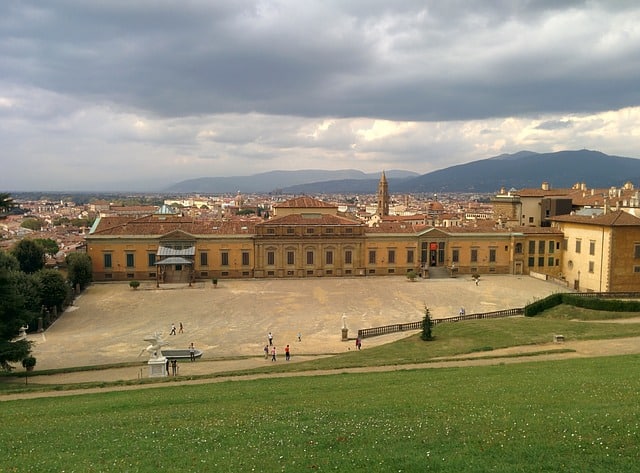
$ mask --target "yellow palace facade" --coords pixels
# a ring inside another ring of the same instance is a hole
[[[149,215],[137,218],[125,217],[104,217],[99,219],[86,237],[87,252],[92,260],[94,281],[155,280],[158,284],[185,282],[217,278],[292,278],[405,276],[412,271],[424,277],[481,274],[532,274],[562,279],[564,233],[559,228],[526,227],[503,229],[490,227],[442,228],[385,222],[373,227],[338,214],[337,207],[309,197],[300,197],[280,204],[274,208],[274,214],[269,220],[202,220],[191,217],[167,214]]]

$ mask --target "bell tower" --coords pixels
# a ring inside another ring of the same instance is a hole
[[[390,201],[388,189],[388,183],[384,172],[383,170],[378,186],[377,205],[377,209],[376,214],[380,217],[389,216],[389,201]]]

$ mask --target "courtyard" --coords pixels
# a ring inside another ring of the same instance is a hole
[[[231,365],[237,357],[254,357],[254,363],[264,363],[262,356],[268,332],[272,332],[279,356],[284,360],[284,346],[290,344],[293,358],[299,361],[307,357],[339,353],[354,348],[352,340],[342,342],[341,331],[344,321],[349,330],[349,339],[355,338],[359,329],[422,320],[425,304],[434,318],[453,317],[463,307],[468,314],[520,307],[555,292],[567,291],[561,286],[526,276],[484,276],[477,286],[470,278],[429,279],[410,282],[403,277],[273,280],[222,280],[215,289],[210,282],[198,282],[193,285],[167,285],[157,288],[153,282],[144,283],[135,291],[125,283],[94,284],[87,288],[46,332],[28,335],[34,343],[33,353],[37,360],[37,369],[98,365],[146,360],[148,353],[142,352],[149,343],[143,340],[155,332],[161,332],[171,348],[186,348],[191,343],[204,352],[202,361],[227,359]],[[363,348],[389,342],[409,334],[401,333],[364,339]],[[170,334],[171,324],[184,325],[183,333]]]

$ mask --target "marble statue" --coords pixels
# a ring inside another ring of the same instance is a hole
[[[148,338],[143,339],[151,344],[141,351],[140,356],[146,351],[151,355],[149,359],[158,359],[162,357],[161,347],[168,345],[168,342],[163,339],[161,332],[155,332],[154,334],[147,337]]]

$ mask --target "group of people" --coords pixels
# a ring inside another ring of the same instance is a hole
[[[176,325],[173,323],[172,322],[169,335],[176,335]],[[180,322],[179,325],[179,329],[177,333],[181,333],[180,334],[184,333],[184,328],[182,322]]]
[[[265,359],[268,359],[271,354],[271,361],[273,362],[277,361],[277,353],[275,345],[273,345],[273,336],[272,332],[268,332],[267,336],[268,340],[268,345],[265,345],[263,350]],[[291,353],[290,346],[291,345],[287,344],[284,349],[285,353],[285,360],[288,361],[291,359]],[[301,341],[302,334],[299,332],[297,336],[298,341]]]

